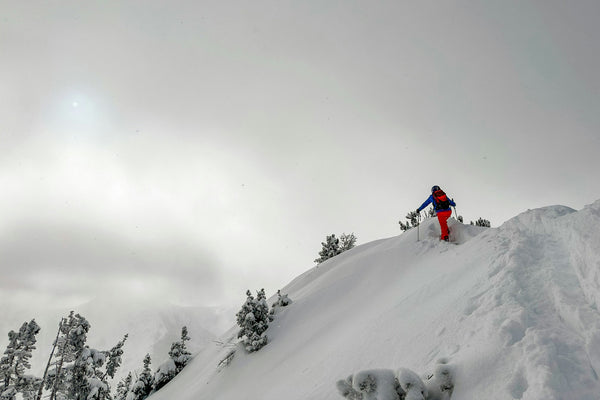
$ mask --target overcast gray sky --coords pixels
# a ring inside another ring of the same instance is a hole
[[[263,1],[0,1],[0,272],[0,299],[68,305],[104,293],[143,293],[186,304],[243,303],[245,290],[265,287],[270,294],[312,266],[326,234],[356,233],[360,243],[399,234],[398,220],[421,204],[434,184],[440,185],[453,197],[466,221],[486,217],[496,226],[526,209],[555,204],[580,208],[600,197],[597,174],[600,169],[600,49],[599,34],[600,4],[596,1]]]

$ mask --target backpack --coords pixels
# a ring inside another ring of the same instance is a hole
[[[432,195],[434,202],[434,209],[437,210],[443,210],[450,209],[450,202],[445,193],[443,190],[439,189],[432,193]]]

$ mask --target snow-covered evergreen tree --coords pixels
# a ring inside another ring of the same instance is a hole
[[[261,289],[257,294],[256,300],[248,289],[247,294],[247,299],[242,308],[236,315],[237,324],[241,328],[238,334],[238,338],[241,338],[245,347],[248,352],[252,352],[258,350],[268,343],[268,339],[265,332],[271,319],[264,289]]]
[[[53,367],[48,373],[45,384],[47,388],[51,390],[49,400],[56,400],[68,397],[68,393],[73,393],[73,386],[78,386],[83,384],[77,380],[81,377],[74,376],[73,371],[73,367],[76,360],[80,359],[85,347],[88,332],[90,328],[89,322],[82,316],[71,311],[68,317],[63,319],[59,328],[59,334],[56,340],[56,352],[54,355]]]
[[[173,379],[177,375],[175,363],[173,359],[169,357],[169,359],[160,365],[156,372],[154,376],[154,391],[158,391]]]
[[[70,378],[69,376],[68,394],[70,399],[81,400],[99,400],[105,397],[109,390],[108,385],[101,380],[102,373],[99,369],[106,363],[106,352],[101,351],[85,346],[77,360],[73,364],[68,367]]]
[[[10,386],[12,387],[3,387],[1,392],[0,393],[0,400],[15,400],[16,398],[17,392],[15,386]]]
[[[115,400],[127,400],[128,395],[131,389],[132,381],[132,374],[130,371],[127,376],[120,381],[117,386],[117,391],[116,395]]]
[[[128,395],[128,400],[142,400],[148,397],[152,391],[154,386],[154,381],[152,372],[150,368],[151,363],[151,359],[150,354],[147,354],[143,361],[143,369],[141,373],[136,381],[133,385],[129,397]]]
[[[1,393],[7,390],[9,386],[11,380],[12,372],[14,368],[15,353],[16,353],[18,346],[18,333],[12,330],[8,333],[9,343],[4,353],[4,356],[0,360],[0,377],[2,384],[0,388],[0,393]]]
[[[48,398],[52,400],[98,400],[111,399],[108,378],[112,379],[121,363],[122,349],[127,336],[109,351],[102,351],[91,348],[86,345],[90,324],[84,317],[71,311],[68,317],[62,318],[42,382],[47,390],[51,392]],[[32,389],[32,379],[22,379],[23,386],[30,389],[31,399],[41,400],[44,386],[39,386],[36,395]]]
[[[191,353],[187,349],[186,342],[190,340],[190,338],[188,335],[188,330],[186,326],[183,326],[181,333],[181,340],[172,344],[169,354],[170,358],[174,361],[176,368],[176,372],[179,373],[187,364],[191,359]]]
[[[186,342],[190,340],[186,326],[183,326],[181,334],[181,340],[173,343],[169,352],[169,358],[167,361],[160,365],[154,377],[154,389],[157,390],[161,388],[174,378],[187,364],[191,358],[191,354],[187,349]]]
[[[17,379],[23,376],[26,369],[30,369],[31,367],[29,360],[32,356],[32,351],[36,349],[35,345],[36,343],[36,336],[41,330],[38,324],[37,324],[33,318],[29,323],[24,323],[19,331],[18,340],[18,347],[15,356],[15,361],[14,374]]]
[[[122,340],[115,345],[107,354],[108,359],[106,369],[104,377],[108,376],[113,380],[118,368],[121,366],[122,360],[122,356],[124,352],[123,347],[128,337],[128,334],[125,334]]]
[[[344,252],[351,249],[355,247],[356,241],[357,239],[353,232],[352,234],[347,234],[343,233],[340,238],[340,252]]]
[[[34,400],[39,389],[42,385],[42,379],[38,377],[30,375],[24,375],[20,376],[16,383],[16,391],[22,395],[23,400]]]
[[[322,249],[319,253],[320,257],[314,260],[315,263],[319,264],[343,252],[351,249],[355,247],[356,241],[356,237],[354,233],[348,234],[343,233],[340,238],[336,238],[335,234],[330,235],[326,237],[326,241],[321,243]]]
[[[318,253],[320,257],[314,260],[315,263],[319,264],[341,253],[340,244],[340,239],[336,238],[335,233],[326,237],[326,241],[321,243],[322,245],[322,250]]]
[[[9,332],[9,343],[3,357],[0,360],[0,398],[5,399],[12,399],[18,391],[22,393],[35,391],[34,385],[39,383],[39,379],[29,376],[25,376],[25,371],[31,367],[29,361],[35,348],[36,336],[40,332],[40,328],[33,318],[29,323],[25,322],[20,328],[18,333],[13,331]]]
[[[117,370],[121,363],[121,357],[123,353],[122,348],[128,336],[126,334],[122,341],[118,342],[110,351],[100,351],[86,346],[81,354],[80,358],[73,364],[71,372],[72,380],[71,378],[70,393],[71,397],[75,399],[96,400],[102,400],[110,397],[110,389],[109,378],[113,379]]]

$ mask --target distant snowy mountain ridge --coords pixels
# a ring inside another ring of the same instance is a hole
[[[280,310],[266,332],[270,342],[257,352],[247,353],[237,342],[237,327],[231,328],[220,340],[221,344],[211,344],[199,352],[187,367],[169,384],[151,396],[151,400],[253,399],[270,400],[342,399],[342,393],[352,388],[357,394],[355,398],[384,400],[400,398],[393,385],[424,381],[422,390],[404,390],[405,398],[474,400],[487,399],[551,399],[600,400],[600,312],[600,200],[579,211],[561,205],[526,211],[497,228],[481,228],[450,221],[453,244],[438,241],[439,227],[435,219],[426,220],[419,229],[419,241],[416,228],[395,237],[361,245],[310,269],[281,290],[294,301],[291,305]],[[452,390],[438,390],[444,377],[451,378]],[[235,353],[228,366],[219,368],[218,364],[234,349]]]
[[[113,382],[115,388],[118,380],[130,372],[135,372],[141,369],[144,355],[151,354],[153,371],[163,362],[168,359],[168,354],[171,344],[179,339],[182,327],[187,326],[192,340],[188,344],[190,350],[196,352],[210,344],[217,336],[225,330],[225,324],[231,324],[233,318],[223,313],[220,309],[207,307],[184,307],[161,303],[144,298],[136,300],[110,299],[98,299],[72,308],[88,320],[91,326],[88,335],[87,343],[90,347],[101,350],[109,349],[122,339],[124,334],[129,334],[124,346],[123,362]],[[9,314],[0,319],[0,326],[4,335],[11,330],[17,331],[23,322],[34,318],[42,328],[37,338],[36,350],[33,352],[31,374],[42,376],[57,330],[60,319],[68,315],[70,309],[45,309],[41,307],[35,310],[13,308]]]

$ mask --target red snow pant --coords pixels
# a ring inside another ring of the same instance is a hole
[[[441,235],[440,240],[444,240],[448,239],[449,235],[448,224],[447,226],[447,221],[450,217],[452,212],[451,210],[444,210],[446,211],[441,211],[437,213],[437,217],[441,228]]]

